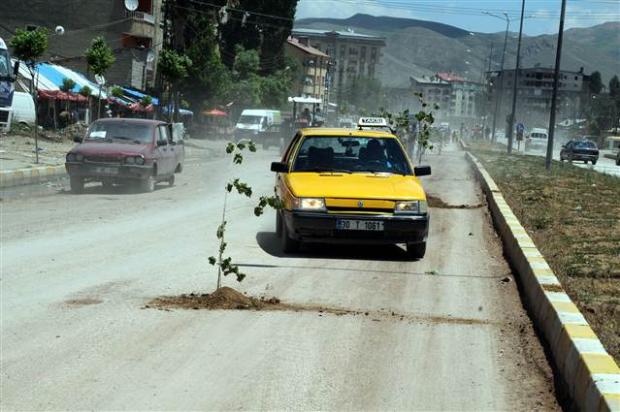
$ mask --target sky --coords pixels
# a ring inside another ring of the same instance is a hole
[[[504,31],[506,26],[505,20],[483,14],[487,12],[500,15],[506,12],[511,21],[510,31],[518,31],[521,4],[521,0],[299,0],[296,18],[319,17],[345,18],[358,13],[362,13],[380,16],[390,16],[434,21],[444,23],[475,32],[497,32]],[[567,0],[565,28],[587,27],[610,21],[620,22],[620,0]],[[558,33],[561,0],[526,0],[524,26],[524,34],[531,35]]]

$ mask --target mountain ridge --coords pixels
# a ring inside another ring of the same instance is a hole
[[[499,69],[504,38],[504,32],[490,33],[471,32],[446,24],[423,20],[357,14],[346,19],[326,18],[308,18],[295,21],[295,28],[302,27],[329,30],[344,30],[351,29],[357,32],[380,36],[386,38],[386,46],[383,51],[382,64],[378,71],[378,77],[386,87],[407,87],[411,76],[423,76],[442,71],[454,72],[473,81],[483,80],[483,72],[489,68],[489,59],[492,43],[493,48],[491,69]],[[562,64],[562,70],[578,71],[583,68],[586,73],[599,70],[605,83],[614,75],[620,75],[620,29],[620,22],[606,22],[601,24],[585,28],[572,28],[565,31]],[[553,67],[555,58],[557,35],[544,34],[533,36],[524,36],[522,42],[521,67]],[[505,68],[515,68],[517,35],[510,35],[506,50]]]

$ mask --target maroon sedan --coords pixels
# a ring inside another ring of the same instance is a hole
[[[90,125],[84,138],[76,138],[77,145],[66,155],[66,169],[70,177],[71,192],[78,193],[83,192],[84,182],[97,181],[109,187],[116,183],[136,183],[144,191],[149,192],[154,190],[156,183],[164,181],[174,185],[175,173],[181,173],[185,153],[183,141],[173,139],[171,124],[155,120],[115,118],[97,120]]]

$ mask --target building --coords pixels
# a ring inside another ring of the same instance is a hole
[[[324,109],[329,99],[328,74],[328,70],[331,63],[328,55],[309,45],[308,38],[298,39],[294,37],[289,37],[285,45],[285,53],[295,59],[301,69],[301,73],[293,87],[294,92],[299,96],[316,98],[322,100]]]
[[[551,104],[554,75],[554,68],[533,67],[520,69],[517,84],[516,122],[522,122],[528,127],[547,127]],[[561,71],[558,90],[557,117],[558,121],[569,119],[578,119],[583,117],[583,103],[587,97],[589,77],[580,70],[579,72],[569,71]],[[498,113],[498,127],[502,127],[510,112],[512,105],[515,71],[510,69],[502,71],[491,71],[486,74],[489,107],[493,109],[501,94],[501,104]]]
[[[49,47],[44,59],[51,62],[62,65],[89,75],[84,55],[93,38],[102,36],[113,51],[117,60],[105,76],[108,84],[116,84],[129,86],[143,90],[153,86],[155,81],[156,59],[161,48],[163,31],[160,26],[162,0],[137,0],[138,6],[135,11],[126,10],[124,0],[99,0],[77,1],[55,0],[1,0],[0,5],[0,37],[10,38],[16,28],[26,29],[40,27],[46,28],[49,33]],[[64,35],[57,34],[55,28],[61,25],[64,29]]]
[[[444,121],[457,122],[470,122],[476,120],[479,115],[480,109],[478,106],[479,97],[484,90],[481,84],[467,80],[459,76],[449,73],[436,73],[436,75],[419,77],[411,77],[411,94],[415,96],[415,93],[421,93],[425,103],[427,103],[434,113],[436,118]],[[435,110],[435,106],[440,107]]]
[[[328,87],[333,95],[339,103],[343,91],[354,79],[366,77],[375,78],[382,58],[382,49],[386,45],[385,38],[348,31],[328,31],[315,29],[295,28],[292,32],[292,36],[303,42],[307,40],[307,44],[321,51],[329,56],[333,64],[328,73]]]

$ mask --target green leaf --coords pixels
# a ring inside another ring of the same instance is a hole
[[[235,149],[235,144],[233,143],[228,143],[226,147],[226,152],[227,154],[231,154]]]
[[[215,257],[212,256],[208,258],[209,264],[214,265],[215,265],[217,261]]]

